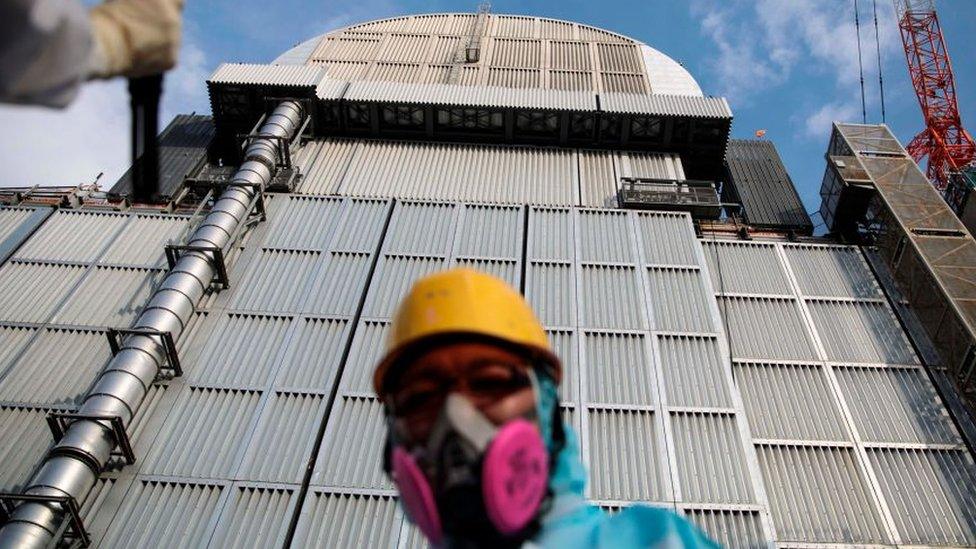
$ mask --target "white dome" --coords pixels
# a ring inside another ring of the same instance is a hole
[[[653,94],[702,96],[702,92],[694,78],[678,63],[664,54],[636,40],[602,29],[570,22],[537,17],[488,14],[478,39],[471,39],[478,15],[471,13],[413,15],[367,22],[328,32],[301,43],[277,58],[275,64],[318,64],[326,66],[331,77],[347,80],[376,80],[421,83],[438,83]],[[464,50],[470,45],[478,45],[478,61],[467,62]]]

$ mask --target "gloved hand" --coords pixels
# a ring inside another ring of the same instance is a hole
[[[91,59],[90,78],[108,78],[116,76],[135,77],[161,73],[172,68],[176,63],[180,45],[182,21],[181,16],[184,0],[107,0],[91,9],[90,17],[94,46]]]

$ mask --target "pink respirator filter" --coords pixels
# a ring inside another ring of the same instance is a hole
[[[501,534],[509,535],[519,532],[534,517],[545,495],[548,481],[548,456],[538,428],[526,419],[517,419],[505,424],[491,441],[486,451],[482,467],[482,493],[488,517]],[[443,540],[443,531],[436,503],[430,484],[413,457],[401,447],[394,447],[392,455],[393,476],[408,515],[433,545],[439,545]]]

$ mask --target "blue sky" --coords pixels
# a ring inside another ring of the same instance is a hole
[[[824,167],[823,156],[832,120],[860,121],[861,111],[852,0],[649,0],[605,1],[495,0],[493,13],[521,13],[571,20],[606,28],[638,39],[682,62],[708,94],[727,96],[735,114],[733,136],[750,138],[757,129],[768,129],[767,137],[776,143],[809,211],[819,208],[818,190]],[[267,62],[294,44],[326,30],[366,20],[413,13],[474,10],[476,2],[397,0],[368,0],[332,2],[227,0],[187,1],[185,39],[180,68],[168,77],[163,117],[182,112],[209,111],[204,79],[222,61]],[[99,171],[105,171],[103,183],[110,184],[125,167],[128,153],[127,104],[122,82],[91,84],[68,111],[55,113],[34,109],[0,107],[0,126],[29,128],[0,136],[0,156],[8,160],[0,185],[69,184],[92,180]],[[888,123],[904,143],[921,128],[921,114],[911,87],[890,0],[878,0]],[[969,0],[941,0],[937,3],[953,61],[964,122],[976,128],[976,68],[971,30],[976,27],[976,2]],[[881,122],[871,0],[860,0],[869,122]]]

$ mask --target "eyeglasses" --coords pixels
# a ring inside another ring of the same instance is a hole
[[[395,414],[400,418],[438,413],[446,396],[452,392],[461,392],[470,398],[476,405],[500,399],[514,392],[532,386],[528,372],[531,366],[524,363],[512,363],[502,362],[495,359],[473,360],[472,362],[453,369],[436,366],[416,365],[401,379],[400,388],[394,392],[394,404]]]

